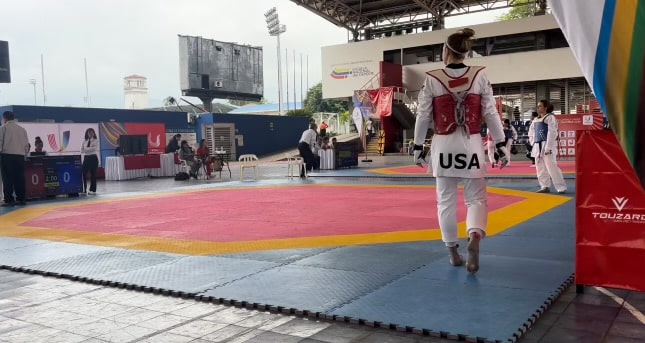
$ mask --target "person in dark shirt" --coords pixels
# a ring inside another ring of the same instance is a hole
[[[181,139],[181,134],[177,134],[171,139],[166,148],[166,153],[176,153],[179,149],[180,151],[180,145],[179,143]]]

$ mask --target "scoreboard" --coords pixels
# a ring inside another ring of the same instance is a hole
[[[25,178],[27,198],[37,198],[47,196],[81,193],[83,190],[81,155],[63,155],[61,156],[44,156],[30,157],[26,163],[25,168]]]

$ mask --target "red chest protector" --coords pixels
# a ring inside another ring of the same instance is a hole
[[[465,128],[467,134],[479,133],[482,121],[481,104],[481,95],[470,93],[477,75],[484,67],[476,66],[472,66],[461,76],[456,78],[449,76],[444,69],[440,69],[427,72],[427,74],[441,83],[448,93],[433,98],[433,116],[435,127],[435,134],[442,135],[447,135],[456,131],[459,126]]]

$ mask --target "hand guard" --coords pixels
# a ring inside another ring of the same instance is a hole
[[[414,148],[414,160],[417,166],[422,167],[425,163],[427,166],[428,162],[426,159],[427,155],[427,152],[422,145],[415,145]]]
[[[498,163],[501,169],[508,165],[509,162],[508,157],[508,151],[504,142],[501,142],[496,144],[496,151],[499,157],[499,159]]]

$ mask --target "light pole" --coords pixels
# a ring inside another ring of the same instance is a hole
[[[283,116],[282,105],[282,85],[281,62],[280,35],[286,31],[286,25],[281,25],[278,16],[277,9],[273,7],[265,13],[265,18],[270,36],[277,36],[277,49],[278,71],[279,114]]]
[[[29,79],[29,85],[30,83],[33,87],[34,91],[34,104],[37,105],[37,97],[36,88],[37,80],[35,79]]]

